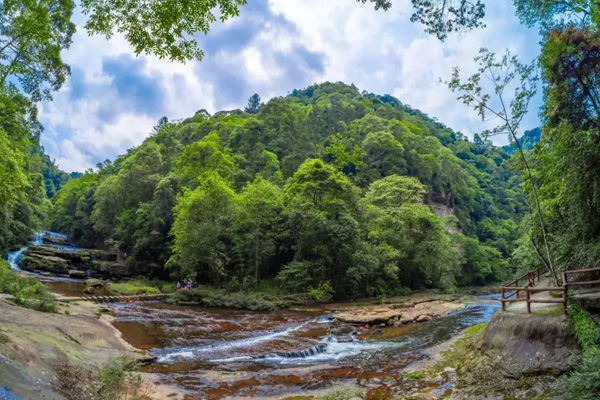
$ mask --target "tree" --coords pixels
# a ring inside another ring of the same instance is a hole
[[[236,199],[235,216],[233,220],[233,251],[237,258],[240,269],[239,276],[240,282],[244,283],[251,273],[254,277],[254,287],[258,286],[260,277],[275,253],[278,233],[281,229],[281,215],[283,208],[282,198],[280,189],[259,175],[253,182],[247,184]]]
[[[416,288],[425,286],[430,287],[439,285],[444,272],[449,272],[448,268],[454,255],[449,238],[446,234],[441,219],[431,212],[428,206],[422,204],[426,190],[424,185],[414,178],[393,175],[371,183],[363,201],[367,210],[369,237],[380,260],[381,270],[378,277],[380,291],[392,292],[398,289],[400,285]]]
[[[543,33],[558,27],[563,27],[571,24],[582,27],[600,23],[600,4],[595,0],[513,0],[516,9],[516,13],[522,23],[530,27],[538,25]]]
[[[217,132],[212,132],[201,140],[190,144],[185,149],[177,162],[177,174],[181,185],[194,189],[200,183],[200,179],[217,171],[223,179],[231,179],[235,168],[235,163],[228,150],[223,148],[222,144]]]
[[[473,1],[461,0],[412,0],[413,6],[415,10],[411,18],[411,22],[418,22],[423,24],[427,33],[435,35],[438,39],[443,40],[452,32],[456,32],[467,31],[476,28],[485,27],[482,21],[485,15],[485,4],[480,0]]]
[[[519,62],[516,56],[511,55],[508,50],[499,60],[495,54],[486,49],[482,48],[479,56],[474,59],[478,66],[478,72],[470,77],[465,81],[461,81],[459,67],[454,68],[451,80],[447,84],[452,91],[460,93],[458,99],[467,105],[472,106],[484,121],[489,113],[498,118],[501,123],[496,127],[481,134],[486,138],[491,135],[506,134],[517,145],[517,149],[524,167],[526,182],[533,195],[533,207],[539,223],[545,254],[540,251],[539,247],[532,237],[532,243],[538,252],[539,256],[558,285],[558,278],[551,254],[549,241],[537,189],[537,184],[534,180],[532,170],[517,136],[520,124],[528,110],[529,102],[536,92],[538,77],[535,70],[535,64],[525,65]],[[486,92],[481,82],[482,77],[488,78],[492,83],[493,87],[492,92],[495,97],[496,102],[492,104],[492,95]],[[505,99],[505,90],[515,87],[513,100],[508,104]]]
[[[20,88],[23,92],[29,95],[33,101],[50,100],[52,92],[59,89],[70,71],[68,66],[62,62],[60,52],[70,46],[73,33],[75,32],[75,25],[70,21],[74,5],[70,0],[29,1],[13,0],[3,1],[0,10],[0,87],[15,85],[8,79],[13,76],[18,80]]]
[[[227,235],[229,229],[234,208],[235,194],[224,179],[220,175],[214,172],[208,175],[195,190],[186,190],[178,197],[175,209],[175,219],[171,233],[174,238],[173,254],[167,265],[179,267],[184,274],[198,273],[201,280],[207,281],[214,285],[220,286],[223,282],[226,272],[225,268],[229,257],[224,239]]]
[[[261,104],[261,99],[259,95],[257,94],[253,94],[248,100],[247,106],[245,107],[244,111],[247,113],[252,114],[256,114],[259,112]]]
[[[352,210],[356,205],[356,193],[349,180],[332,166],[317,159],[310,159],[305,161],[287,183],[284,190],[284,201],[292,229],[291,234],[295,243],[294,262],[285,266],[278,278],[287,285],[294,288],[305,285],[305,290],[309,287],[317,288],[321,283],[329,282],[338,296],[343,296],[347,291],[348,280],[347,268],[355,263],[356,250],[360,248],[360,233],[358,221],[354,218]]]

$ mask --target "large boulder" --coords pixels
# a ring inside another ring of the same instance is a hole
[[[561,315],[553,316],[531,315],[518,313],[500,312],[493,317],[487,327],[480,346],[480,350],[496,363],[495,368],[505,376],[511,378],[519,378],[523,376],[550,374],[560,374],[571,370],[581,362],[581,352],[577,343],[573,328],[566,316]]]

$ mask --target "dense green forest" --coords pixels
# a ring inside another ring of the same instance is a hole
[[[42,128],[36,118],[37,112],[35,105],[13,88],[0,89],[0,183],[0,243],[0,251],[4,252],[9,249],[20,246],[28,242],[34,229],[40,229],[45,218],[52,206],[47,197],[51,197],[70,179],[71,175],[59,170],[53,161],[45,154],[39,143]]]
[[[142,274],[185,276],[197,273],[197,280],[219,286],[251,288],[272,277],[287,290],[299,292],[317,288],[342,296],[393,294],[406,288],[449,287],[496,282],[513,274],[508,262],[519,236],[519,222],[525,211],[517,184],[507,165],[508,153],[477,136],[475,143],[388,95],[378,96],[342,83],[323,83],[262,104],[254,95],[245,110],[221,111],[211,117],[204,109],[184,121],[161,119],[150,137],[140,146],[65,185],[55,197],[49,223],[52,229],[65,233],[82,246],[116,246],[127,255],[127,261]]]

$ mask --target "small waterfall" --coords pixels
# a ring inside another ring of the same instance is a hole
[[[9,252],[6,255],[6,260],[9,264],[11,269],[20,271],[19,263],[24,258],[24,252],[28,249],[28,245],[15,251]],[[53,232],[44,231],[40,232],[35,232],[30,243],[35,246],[42,246],[44,243],[44,236],[49,235],[52,239],[57,240],[67,240],[67,236],[62,234],[57,233]],[[74,248],[73,252],[74,251],[79,249]]]
[[[328,343],[318,343],[318,344],[309,348],[304,349],[296,351],[287,352],[277,354],[281,357],[286,358],[306,358],[316,356],[316,355],[325,353],[327,349]]]
[[[43,244],[43,242],[44,232],[35,232],[32,240],[32,244],[36,246],[42,246]]]
[[[10,268],[14,270],[21,270],[19,266],[20,261],[24,258],[24,253],[27,249],[27,247],[26,247],[21,248],[21,249],[7,253],[6,259],[9,264]]]

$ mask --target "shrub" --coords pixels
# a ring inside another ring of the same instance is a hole
[[[24,307],[45,312],[57,312],[56,302],[56,298],[47,287],[33,278],[27,277],[22,277],[10,270],[8,264],[0,260],[0,292],[9,294],[13,296],[15,303]]]
[[[311,298],[317,301],[323,302],[330,301],[335,293],[334,289],[329,281],[323,281],[315,288],[309,288],[308,293]]]
[[[360,388],[351,386],[339,386],[333,388],[329,390],[324,394],[316,398],[316,400],[349,400],[355,398],[363,398],[364,394],[364,390]]]
[[[596,400],[600,398],[600,351],[598,344],[600,341],[600,331],[586,310],[575,300],[571,299],[569,304],[568,311],[572,323],[583,354],[583,363],[576,370],[569,374],[560,378],[557,382],[556,387],[558,393],[567,399],[590,400]]]
[[[265,296],[260,294],[239,292],[229,293],[225,290],[201,286],[191,290],[181,290],[175,293],[168,301],[176,304],[184,302],[191,302],[210,307],[220,307],[227,308],[246,309],[256,311],[270,311],[278,308]]]
[[[139,373],[140,366],[138,362],[131,358],[126,356],[114,359],[100,369],[98,379],[100,383],[99,393],[102,400],[141,400],[150,399],[147,395],[140,394],[144,385],[144,381]]]

